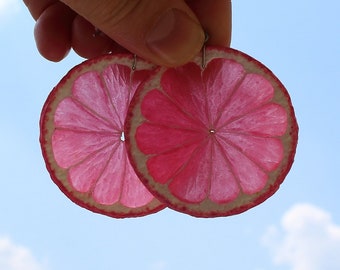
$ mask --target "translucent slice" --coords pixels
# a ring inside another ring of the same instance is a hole
[[[298,127],[288,92],[274,74],[259,62],[236,50],[214,47],[206,49],[206,65],[202,68],[202,58],[198,56],[186,65],[176,68],[159,68],[137,91],[130,104],[126,125],[128,151],[131,163],[143,182],[159,200],[166,202],[170,208],[198,217],[209,217],[226,216],[241,213],[261,203],[277,191],[292,165],[297,144]]]
[[[150,193],[138,178],[131,165],[127,156],[124,134],[124,123],[130,101],[140,83],[148,77],[155,67],[139,59],[136,71],[132,69],[133,59],[131,55],[108,55],[95,59],[86,61],[70,71],[53,90],[46,101],[42,111],[40,123],[41,130],[40,141],[45,162],[52,179],[71,200],[83,207],[95,212],[118,218],[141,216],[156,212],[166,207]]]

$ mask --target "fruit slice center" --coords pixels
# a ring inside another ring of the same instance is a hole
[[[123,142],[125,142],[125,136],[124,132],[121,132],[120,140]]]

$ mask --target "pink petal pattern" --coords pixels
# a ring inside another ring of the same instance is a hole
[[[167,185],[169,190],[179,200],[190,203],[198,203],[208,200],[218,203],[226,203],[234,200],[240,193],[253,194],[261,191],[268,181],[268,173],[276,169],[283,158],[283,144],[277,137],[282,135],[286,132],[287,124],[287,115],[284,108],[273,101],[275,91],[269,81],[259,74],[247,73],[242,66],[234,60],[218,59],[212,59],[203,70],[198,64],[191,63],[179,68],[166,69],[161,77],[159,89],[150,90],[144,97],[141,107],[141,112],[146,121],[137,128],[135,137],[139,149],[145,154],[152,154],[147,161],[148,172],[158,184]]]
[[[132,72],[130,67],[119,64],[111,64],[101,72],[89,71],[81,74],[74,82],[70,96],[62,100],[56,109],[54,121],[55,129],[52,136],[52,146],[55,160],[60,167],[68,170],[68,179],[71,185],[76,191],[90,194],[97,203],[107,205],[118,203],[128,207],[140,207],[146,205],[154,198],[139,180],[130,164],[127,157],[125,145],[121,138],[124,127],[124,122],[128,106],[135,91],[142,79],[149,75],[149,71],[136,71]]]
[[[202,124],[208,120],[206,112],[207,112],[206,96],[205,89],[200,89],[199,86],[202,85],[202,80],[199,67],[193,63],[188,63],[187,65],[173,69],[168,69],[166,73],[162,76],[161,80],[161,84],[165,94],[168,94],[168,99],[174,102],[180,110],[182,110],[188,114],[193,120],[191,121],[197,121]]]
[[[98,134],[91,132],[85,132],[73,130],[56,129],[53,134],[52,139],[52,145],[55,159],[60,167],[66,169],[72,166],[81,162],[85,159],[90,155],[102,149],[103,147],[112,145],[115,141],[113,135],[112,137],[105,134]]]
[[[150,121],[158,123],[161,123],[165,126],[173,128],[178,128],[192,130],[203,129],[205,128],[204,124],[199,121],[197,115],[197,110],[196,106],[191,103],[192,111],[184,110],[185,109],[181,106],[184,105],[176,100],[172,101],[169,97],[162,93],[156,90],[152,90],[146,94],[147,96],[143,101],[141,106],[142,106],[143,115]],[[162,113],[154,113],[160,109],[158,108],[162,108]],[[177,93],[173,95],[178,99],[178,95]],[[186,100],[185,96],[182,100]],[[190,102],[185,106],[189,106]]]
[[[91,131],[95,132],[99,131],[102,133],[112,133],[113,130],[119,130],[118,126],[114,126],[109,122],[99,116],[92,113],[82,104],[73,98],[68,97],[61,101],[58,106],[55,112],[54,121],[55,125],[59,128],[68,129],[73,129],[87,131]]]
[[[147,124],[138,127],[137,131],[139,135],[139,143],[144,154],[159,154],[165,152],[171,151],[171,150],[183,147],[188,144],[196,144],[196,142],[200,142],[204,137],[204,134],[196,131],[183,129],[177,128],[179,129],[164,126],[162,125],[157,126],[145,123]],[[157,143],[158,144],[154,143],[156,138]]]
[[[96,201],[102,204],[109,204],[107,205],[113,204],[119,201],[122,187],[124,183],[125,179],[124,177],[125,173],[126,160],[124,160],[124,149],[121,144],[115,151],[112,151],[112,156],[106,161],[107,165],[105,169],[97,180],[95,185],[92,187],[94,188],[93,192],[93,196]]]
[[[122,126],[122,122],[120,121],[119,114],[115,109],[109,98],[109,94],[111,90],[117,88],[109,88],[104,84],[104,80],[102,80],[101,76],[102,75],[96,72],[90,71],[83,74],[78,78],[74,82],[72,90],[72,97],[76,99],[93,114],[103,119],[116,129]],[[121,87],[121,85],[117,85],[116,87]],[[112,84],[111,87],[115,87]]]
[[[247,114],[258,107],[267,103],[273,98],[274,90],[270,83],[260,75],[256,74],[246,74],[244,78],[242,78],[238,81],[238,85],[233,94],[221,108],[215,116],[216,120],[215,126],[220,126],[233,120],[234,119]],[[228,86],[225,87],[228,89]]]
[[[183,167],[187,165],[185,161],[189,160],[193,153],[197,147],[197,145],[192,143],[187,145],[182,146],[171,151],[166,152],[162,154],[155,155],[148,160],[147,165],[151,175],[152,175],[157,179],[159,183],[165,184],[175,175],[181,171]]]
[[[215,143],[213,143],[212,156],[211,163],[213,164],[212,171],[210,179],[214,179],[214,181],[210,181],[210,188],[209,197],[211,201],[218,203],[227,203],[233,201],[237,197],[240,192],[240,187],[238,183],[238,179],[236,178],[235,173],[232,169],[229,159],[225,155],[224,151]]]
[[[228,144],[233,146],[245,155],[251,160],[252,160],[268,172],[275,170],[279,164],[283,156],[283,146],[280,140],[276,138],[264,137],[258,137],[235,133],[231,133],[231,132],[224,134],[221,131],[216,137],[220,140],[228,143]]]
[[[108,165],[107,161],[111,159],[112,152],[116,151],[117,145],[113,144],[103,148],[96,152],[89,154],[86,159],[70,167],[69,168],[69,179],[74,189],[84,193],[90,192],[94,185],[102,176],[104,170]]]
[[[178,198],[184,201],[195,203],[199,203],[205,199],[209,190],[209,183],[207,180],[210,175],[211,166],[212,166],[211,162],[206,162],[211,156],[211,145],[209,142],[205,145],[197,148],[194,154],[190,158],[187,162],[186,166],[173,178],[169,185],[169,190]]]
[[[207,104],[208,108],[210,125],[214,126],[218,125],[214,122],[218,117],[225,109],[224,107],[228,104],[230,100],[232,95],[234,95],[239,83],[240,83],[246,74],[242,65],[233,60],[215,59],[213,65],[207,65],[203,74],[202,75],[204,87],[206,88],[206,96]],[[209,75],[214,73],[214,76]],[[222,88],[225,91],[221,91]],[[237,93],[240,91],[238,89]]]
[[[225,123],[225,127],[220,129],[227,132],[229,131],[236,132],[245,133],[256,136],[272,137],[284,135],[287,127],[287,116],[285,110],[280,105],[276,104],[268,104],[252,112],[242,116],[238,119],[232,122]]]

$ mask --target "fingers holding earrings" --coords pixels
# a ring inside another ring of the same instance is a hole
[[[103,54],[114,52],[114,53],[125,52],[126,50],[120,46],[94,26],[82,17],[78,15],[74,18],[72,26],[72,34],[71,45],[74,51],[79,55],[85,58],[92,58],[97,56]]]

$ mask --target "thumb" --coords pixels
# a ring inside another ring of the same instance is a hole
[[[175,66],[183,64],[188,61],[201,50],[205,39],[203,30],[196,16],[183,0],[100,0],[96,1],[92,0],[85,0],[81,1],[73,0],[62,0],[65,4],[84,17],[103,32],[115,41],[133,53],[154,63],[159,65],[170,66]]]

